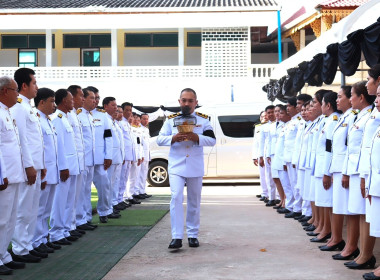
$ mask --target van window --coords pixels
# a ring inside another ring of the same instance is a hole
[[[222,130],[224,135],[229,137],[240,138],[253,137],[254,131],[254,125],[259,122],[259,115],[232,115],[228,116],[219,116],[218,119]]]

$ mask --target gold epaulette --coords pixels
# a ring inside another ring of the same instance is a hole
[[[257,123],[256,125],[255,123],[255,128],[257,126],[261,126],[262,124],[261,123]]]
[[[176,117],[180,115],[179,111],[178,113],[172,114],[167,117],[169,119],[175,118]]]
[[[354,110],[353,109],[352,114],[357,115],[358,113],[358,112]]]
[[[62,118],[63,116],[60,112],[58,115],[59,118]]]
[[[106,111],[103,109],[97,108],[96,110],[99,112],[105,113]]]
[[[299,116],[296,118],[299,120],[303,119]]]
[[[77,109],[76,113],[77,115],[81,113],[82,111],[82,109],[78,108],[80,109]]]
[[[208,119],[208,115],[202,114],[204,113],[196,112],[196,116],[197,115],[203,118]]]
[[[372,108],[368,109],[367,111],[371,113],[372,112]]]
[[[336,115],[334,115],[333,118],[334,121],[337,121],[338,120],[338,116]]]
[[[22,98],[17,98],[17,103],[22,103],[23,99],[22,101]]]

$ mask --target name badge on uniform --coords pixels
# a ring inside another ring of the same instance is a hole
[[[347,127],[347,123],[342,123],[341,127],[342,126],[343,127]]]
[[[93,120],[94,126],[101,126],[101,120],[99,119],[95,119]]]

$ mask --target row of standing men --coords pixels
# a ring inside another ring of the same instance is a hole
[[[287,218],[293,218],[301,223],[308,235],[313,237],[309,241],[323,244],[318,248],[322,251],[341,251],[331,256],[335,260],[349,260],[343,264],[349,269],[361,269],[374,268],[376,261],[373,253],[376,237],[380,237],[380,220],[377,216],[380,210],[380,159],[379,155],[380,147],[380,65],[376,65],[368,71],[367,81],[359,82],[351,86],[342,86],[338,93],[328,90],[318,90],[313,97],[303,94],[287,99],[287,105],[268,106],[261,115],[261,124],[256,125],[253,147],[253,163],[259,167],[262,190],[261,199],[268,207],[272,207]],[[380,268],[362,275],[364,279],[380,279]],[[343,240],[343,230],[344,218],[347,224],[347,237]]]
[[[14,269],[24,268],[27,262],[39,262],[63,245],[70,245],[89,230],[93,230],[98,226],[92,222],[91,185],[95,185],[98,194],[97,211],[100,223],[107,223],[109,219],[121,218],[121,211],[150,197],[145,190],[150,155],[149,150],[149,118],[147,114],[139,115],[132,112],[133,104],[126,102],[118,106],[114,97],[107,97],[102,100],[103,109],[99,109],[98,105],[100,100],[99,91],[94,87],[82,88],[76,85],[54,91],[48,88],[38,88],[34,70],[27,68],[19,68],[14,75],[14,79],[5,76],[0,78],[0,205],[2,212],[0,219],[0,274],[11,274]],[[30,104],[33,98],[35,108]],[[11,249],[7,250],[11,242]]]

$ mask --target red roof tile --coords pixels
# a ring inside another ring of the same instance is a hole
[[[317,4],[317,8],[343,8],[354,7],[358,7],[370,1],[371,0],[325,0],[327,1],[322,1],[318,6]]]

